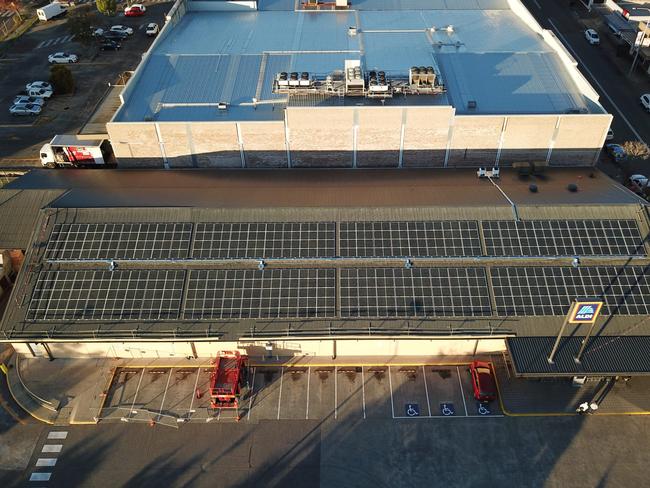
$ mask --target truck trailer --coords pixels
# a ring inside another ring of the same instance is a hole
[[[67,12],[67,8],[63,5],[57,2],[53,2],[40,8],[36,10],[39,20],[43,21],[47,21],[65,15]]]
[[[40,151],[40,160],[43,167],[52,168],[70,166],[74,167],[85,166],[111,165],[115,163],[113,151],[109,141],[106,139],[84,140],[72,135],[57,135],[48,144],[44,144]]]

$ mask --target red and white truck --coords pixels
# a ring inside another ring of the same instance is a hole
[[[41,163],[44,167],[51,168],[70,166],[74,167],[83,166],[104,166],[114,164],[115,160],[112,148],[109,141],[105,139],[85,140],[73,135],[56,135],[49,143],[42,146],[39,154]]]

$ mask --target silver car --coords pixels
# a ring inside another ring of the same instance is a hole
[[[24,95],[19,95],[14,98],[13,103],[14,105],[21,104],[31,104],[43,106],[45,102],[44,98]]]
[[[40,105],[30,104],[15,104],[10,107],[9,112],[13,115],[37,115],[41,113],[42,108]]]

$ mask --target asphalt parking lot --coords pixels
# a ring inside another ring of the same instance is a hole
[[[271,420],[320,420],[329,419],[338,421],[370,419],[429,419],[503,416],[498,402],[482,405],[474,399],[467,364],[452,365],[404,366],[320,366],[296,367],[254,366],[249,369],[240,400],[239,410],[210,408],[209,387],[211,368],[206,365],[189,368],[132,368],[118,369],[113,377],[100,417],[102,421],[115,420],[141,422],[152,421],[172,426],[181,422],[234,421],[238,419],[254,423]]]
[[[163,26],[165,15],[172,3],[148,3],[147,13],[144,17],[126,18],[121,13],[111,18],[98,14],[98,27],[107,27],[119,24],[134,28],[134,34],[124,41],[119,51],[99,51],[95,46],[87,47],[77,43],[67,30],[65,19],[37,24],[15,42],[0,60],[0,165],[12,167],[38,165],[38,148],[57,134],[76,134],[88,118],[108,87],[108,83],[115,83],[120,73],[135,69],[152,41],[145,33],[145,26],[151,21]],[[30,81],[39,80],[47,81],[49,77],[48,55],[60,51],[69,52],[79,55],[79,63],[66,65],[71,69],[75,82],[75,93],[70,95],[55,95],[47,102],[41,115],[16,117],[9,114],[8,110],[12,100]],[[84,4],[81,8],[89,8]]]

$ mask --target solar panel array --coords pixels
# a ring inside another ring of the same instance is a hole
[[[340,290],[341,296],[341,317],[418,317],[441,316],[483,316],[492,315],[486,273],[483,268],[362,268],[360,269],[342,269]]]
[[[116,270],[112,272],[104,270],[79,270],[75,271],[45,271],[40,273],[27,312],[27,320],[50,320],[54,321],[69,320],[161,320],[178,318],[181,305],[185,274],[185,270]]]
[[[616,256],[645,255],[643,240],[636,221],[632,220],[536,220],[524,221],[483,221],[482,226],[488,256],[604,256],[611,255]]]
[[[253,269],[239,270],[190,270],[184,315],[185,319],[261,318],[306,317],[335,317],[336,278],[334,269],[267,269],[262,271]]]
[[[45,259],[54,260],[87,260],[110,259],[136,260],[183,259],[188,257],[192,231],[192,223],[75,223],[73,224],[55,224],[46,247]]]
[[[614,313],[624,315],[644,315],[650,313],[650,284],[648,278],[648,269],[637,266],[629,266],[621,268],[609,266],[581,267],[577,268],[563,267],[503,267],[493,268],[491,272],[493,290],[495,297],[497,315],[521,315],[526,316],[539,315],[563,315],[567,313],[571,301],[578,297],[603,297],[606,305],[604,312],[608,314]]]
[[[478,256],[482,255],[478,222],[474,221],[409,221],[405,222],[341,222],[340,227],[340,248],[341,256],[365,258],[370,257],[447,257]]]
[[[205,259],[254,258],[305,258],[334,257],[336,252],[335,235],[335,222],[270,222],[268,223],[197,223],[192,254],[192,258]]]

